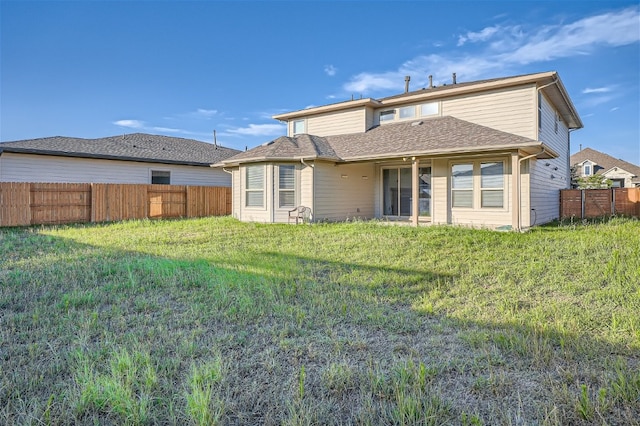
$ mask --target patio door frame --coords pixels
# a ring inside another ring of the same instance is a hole
[[[380,179],[381,196],[380,200],[382,216],[385,218],[395,220],[407,220],[412,219],[417,224],[420,213],[420,196],[422,195],[420,189],[420,179],[419,171],[428,169],[432,170],[432,163],[428,162],[421,164],[414,158],[411,165],[401,164],[381,166]],[[431,186],[432,184],[432,175],[430,172],[430,177],[428,185],[429,191],[428,215],[424,215],[427,217],[431,216],[433,207]],[[386,176],[389,170],[395,171],[395,176],[391,176],[391,180],[395,177],[395,184],[390,186]],[[414,199],[418,199],[418,205],[414,206]],[[408,180],[409,186],[402,186]],[[403,180],[403,169],[405,172],[405,180]],[[389,196],[396,199],[390,201]],[[397,211],[394,215],[393,211]],[[409,173],[407,177],[407,170]]]

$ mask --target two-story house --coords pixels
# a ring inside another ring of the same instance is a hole
[[[215,164],[232,173],[233,200],[232,215],[242,221],[287,222],[289,210],[302,204],[310,208],[314,221],[338,221],[353,218],[375,218],[406,221],[415,224],[457,224],[482,227],[522,229],[553,220],[559,213],[559,190],[570,187],[569,130],[584,127],[556,71],[535,74],[460,83],[429,87],[381,99],[365,98],[300,110],[273,116],[288,125],[288,134]]]

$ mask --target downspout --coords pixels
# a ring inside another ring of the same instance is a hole
[[[234,173],[233,172],[224,168],[223,166],[222,169],[222,170],[227,173],[230,174]]]
[[[516,206],[518,210],[518,216],[517,231],[521,231],[521,172],[521,165],[523,161],[527,160],[542,154],[545,152],[545,148],[543,145],[541,152],[529,155],[518,160],[517,181],[517,201]]]

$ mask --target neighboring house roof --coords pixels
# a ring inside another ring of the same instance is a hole
[[[573,166],[589,161],[600,167],[594,172],[597,174],[602,174],[607,172],[616,167],[624,170],[634,175],[633,182],[640,182],[640,167],[626,161],[612,157],[612,156],[590,148],[586,148],[571,156],[570,161]]]
[[[426,101],[430,99],[441,99],[445,97],[465,95],[472,93],[529,84],[535,84],[546,94],[556,107],[569,128],[582,128],[583,124],[567,92],[556,71],[545,72],[475,81],[441,85],[436,87],[425,88],[379,99],[366,98],[342,102],[299,110],[273,116],[274,119],[285,121],[311,115],[366,106],[376,108],[389,107],[409,102]]]
[[[322,137],[307,135],[300,135],[293,137],[282,137],[270,142],[222,161],[216,166],[235,165],[242,163],[274,160],[315,159],[323,159],[331,161],[357,161],[425,155],[437,155],[483,151],[495,151],[505,149],[521,149],[529,153],[539,153],[544,146],[546,152],[538,158],[548,158],[558,156],[541,142],[465,121],[449,116],[382,125],[361,133],[328,136]]]
[[[52,137],[0,143],[0,155],[5,152],[47,155],[87,158],[105,159],[200,166],[208,166],[213,163],[219,162],[239,153],[240,151],[190,139],[148,134],[137,133],[94,139],[86,139],[56,136]]]

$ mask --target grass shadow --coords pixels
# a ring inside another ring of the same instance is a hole
[[[543,424],[605,422],[633,424],[639,413],[637,393],[640,388],[638,348],[567,330],[532,315],[532,302],[508,294],[496,304],[498,321],[459,313],[441,300],[459,301],[451,293],[467,275],[459,269],[443,274],[441,265],[391,266],[403,263],[348,255],[349,239],[339,241],[332,226],[288,229],[282,235],[277,227],[244,226],[235,231],[228,226],[214,229],[220,244],[211,249],[213,235],[190,220],[189,226],[142,223],[143,231],[132,230],[123,242],[110,242],[111,234],[123,231],[117,226],[66,228],[52,233],[46,228],[0,230],[0,282],[2,381],[0,392],[0,418],[7,423],[25,423],[34,418],[55,423],[93,422],[170,423],[197,422],[196,414],[228,424],[347,423],[423,424],[430,415],[438,423],[486,424],[509,423],[518,419]],[[325,232],[336,238],[335,246],[299,254],[291,248],[301,236],[322,239]],[[418,230],[383,230],[398,238],[423,238]],[[100,403],[100,395],[112,388],[124,403]],[[432,232],[427,243],[444,251],[448,247]],[[232,240],[252,231],[256,244]],[[486,246],[477,233],[468,244],[475,249]],[[163,256],[153,252],[159,244],[173,248]],[[377,231],[368,228],[359,238],[366,239]],[[185,239],[196,251],[184,252]],[[127,407],[127,401],[137,402],[138,411]],[[100,235],[96,241],[85,236],[92,231]]]

